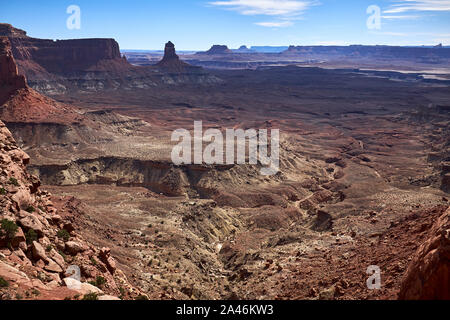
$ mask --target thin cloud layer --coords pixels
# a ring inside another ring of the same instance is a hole
[[[410,12],[429,11],[436,11],[441,12],[450,11],[450,0],[400,0],[402,1],[397,1],[397,3],[390,6],[384,13],[389,14],[394,14]]]
[[[223,0],[219,1],[209,2],[210,5],[229,10],[235,11],[242,15],[263,15],[278,19],[277,21],[259,22],[256,25],[267,27],[285,27],[293,25],[293,20],[295,20],[309,8],[317,2],[315,1],[282,0]]]

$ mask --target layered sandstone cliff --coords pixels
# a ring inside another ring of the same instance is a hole
[[[88,39],[66,40],[52,40],[32,38],[27,36],[25,31],[13,27],[7,24],[0,24],[0,35],[9,38],[12,46],[12,52],[15,58],[21,65],[25,74],[29,72],[31,67],[28,63],[35,62],[47,71],[51,73],[63,73],[88,70],[91,68],[100,68],[101,62],[106,62],[121,65],[129,65],[121,56],[118,43],[113,39]]]

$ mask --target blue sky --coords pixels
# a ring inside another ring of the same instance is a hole
[[[94,0],[12,1],[0,0],[0,22],[6,22],[26,30],[30,36],[42,38],[59,39],[99,37],[115,38],[123,49],[162,49],[166,41],[170,40],[175,43],[178,50],[204,50],[215,44],[226,44],[232,49],[244,44],[249,46],[258,45],[382,44],[393,45],[429,45],[441,43],[450,46],[450,0],[272,0],[138,0],[118,1]],[[68,5],[78,5],[81,10],[81,29],[69,30],[66,26],[66,21],[69,16],[66,12]],[[370,15],[366,9],[373,4],[380,8],[381,24],[380,29],[368,29],[366,22]]]

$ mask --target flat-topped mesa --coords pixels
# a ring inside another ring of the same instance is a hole
[[[120,70],[125,69],[128,64],[122,57],[120,53],[119,44],[113,39],[103,39],[99,38],[87,39],[60,40],[42,39],[33,38],[27,36],[25,31],[13,27],[9,24],[0,24],[0,35],[8,38],[11,44],[11,50],[18,64],[21,73],[28,74],[35,74],[37,70],[41,71],[39,67],[32,64],[37,64],[48,72],[52,73],[63,74],[88,70],[93,71],[116,69]]]
[[[414,60],[418,62],[436,63],[437,62],[443,63],[450,59],[450,48],[440,47],[408,47],[396,46],[374,45],[370,46],[362,45],[336,46],[295,46],[291,45],[288,49],[280,54],[289,56],[296,55],[301,55],[302,57],[319,58],[326,58],[324,59],[336,58],[343,59],[341,58],[361,59],[400,60],[404,59],[409,61]]]
[[[27,87],[26,80],[24,76],[18,74],[18,70],[12,53],[10,41],[7,37],[0,37],[0,103],[2,103],[13,93],[19,89]]]
[[[175,71],[182,71],[185,67],[189,66],[188,64],[180,60],[178,55],[176,54],[175,45],[170,41],[166,43],[164,52],[164,56],[162,60],[155,65],[158,67],[169,69]]]
[[[231,51],[226,45],[213,45],[207,52],[206,50],[206,54],[227,54],[232,53],[232,49]]]

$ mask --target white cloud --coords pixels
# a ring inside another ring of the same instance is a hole
[[[265,27],[288,27],[293,25],[293,22],[291,21],[283,21],[279,22],[273,21],[275,22],[258,22],[254,24]]]
[[[384,19],[391,20],[403,20],[418,19],[421,17],[417,15],[385,15],[381,17]]]
[[[396,0],[397,3],[390,6],[384,13],[391,14],[403,13],[407,12],[416,11],[439,11],[441,12],[450,11],[450,0]]]
[[[237,12],[242,15],[263,15],[278,19],[277,21],[259,22],[255,24],[266,27],[285,27],[293,25],[292,21],[297,19],[302,14],[310,7],[317,4],[316,0],[305,1],[291,0],[222,0],[218,1],[209,2],[210,5]]]

